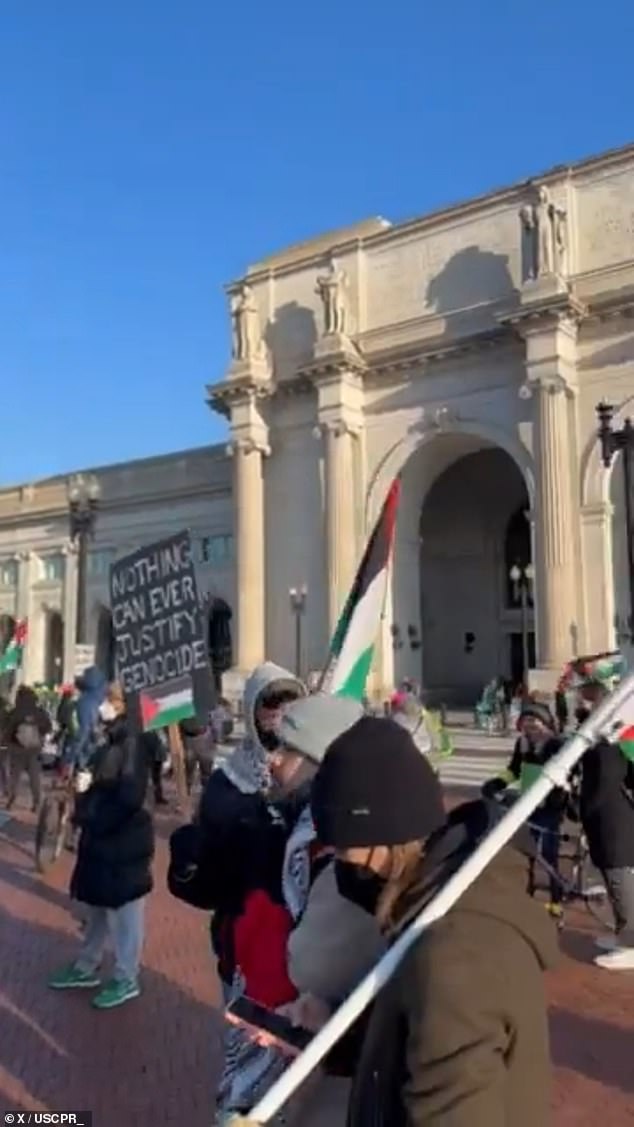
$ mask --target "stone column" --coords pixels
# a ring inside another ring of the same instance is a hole
[[[569,660],[574,648],[575,633],[578,629],[576,609],[575,537],[573,521],[568,402],[569,388],[562,378],[555,376],[533,380],[531,386],[535,402],[534,422],[536,434],[536,498],[535,527],[538,666],[547,669],[560,669]]]
[[[266,647],[265,620],[264,508],[263,456],[270,454],[269,446],[250,437],[235,437],[227,448],[234,460],[234,497],[236,560],[237,628],[237,651],[235,664],[240,672],[246,674],[265,659]]]
[[[18,679],[29,683],[32,679],[32,670],[34,663],[34,646],[31,631],[32,621],[31,591],[32,573],[32,563],[33,553],[27,549],[16,554],[16,558],[18,566],[18,579],[15,617],[18,621],[27,619],[28,625],[27,638],[23,656],[22,669]]]
[[[324,434],[324,481],[329,630],[331,635],[335,628],[353,579],[357,559],[354,504],[355,500],[353,447],[358,431],[343,420],[323,422],[316,430],[317,435]]]
[[[612,526],[614,507],[608,500],[587,505],[581,511],[582,541],[586,575],[592,577],[591,587],[584,583],[586,594],[586,614],[587,628],[583,646],[583,653],[593,653],[613,650],[619,646],[621,639],[617,637],[615,592],[612,545]]]

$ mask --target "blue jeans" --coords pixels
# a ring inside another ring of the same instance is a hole
[[[117,909],[110,909],[86,905],[86,926],[79,956],[76,961],[76,966],[83,972],[92,973],[98,970],[101,965],[107,941],[109,937],[115,952],[115,964],[113,977],[115,981],[137,981],[144,938],[144,919],[145,897],[128,903]]]

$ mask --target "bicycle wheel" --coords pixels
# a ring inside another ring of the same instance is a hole
[[[35,856],[36,866],[39,872],[43,873],[57,860],[61,851],[61,841],[65,823],[62,817],[62,804],[57,797],[47,796],[42,803],[37,821],[35,837]]]

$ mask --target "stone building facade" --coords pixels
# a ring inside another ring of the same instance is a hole
[[[98,478],[101,493],[94,534],[87,560],[87,603],[90,641],[94,641],[100,606],[108,601],[108,577],[111,560],[156,539],[190,528],[201,592],[223,599],[231,606],[234,601],[234,547],[231,490],[231,466],[222,445],[90,470]],[[0,491],[0,615],[6,628],[12,619],[29,619],[29,634],[21,676],[31,682],[57,683],[72,678],[74,672],[77,599],[77,554],[69,540],[68,478],[55,478],[34,484]]]
[[[208,403],[228,420],[228,444],[97,470],[103,496],[89,570],[92,618],[105,594],[111,556],[188,525],[196,542],[202,586],[231,604],[237,672],[246,672],[265,656],[292,666],[297,644],[288,591],[306,584],[300,659],[303,669],[318,669],[369,530],[395,475],[403,480],[394,561],[373,680],[377,691],[406,675],[421,681],[434,698],[471,700],[490,675],[521,677],[526,656],[536,682],[550,683],[571,654],[622,646],[632,655],[622,466],[604,470],[596,437],[596,405],[602,398],[614,403],[617,427],[634,410],[634,145],[396,226],[378,218],[308,241],[260,261],[229,287],[233,358],[222,379],[208,387]],[[77,560],[68,544],[67,484],[60,479],[0,492],[0,614],[29,617],[31,632],[25,673],[35,680],[72,672]]]
[[[631,644],[630,601],[621,470],[601,467],[595,407],[603,397],[615,404],[617,426],[634,403],[634,146],[565,168],[395,227],[380,218],[291,247],[256,264],[229,289],[234,357],[223,379],[208,388],[209,403],[230,421],[236,524],[237,665],[246,671],[266,654],[288,662],[294,652],[287,605],[289,587],[307,584],[304,665],[319,667],[363,544],[394,476],[401,474],[402,490],[393,572],[374,681],[382,687],[407,674],[421,681],[433,696],[469,699],[496,672],[519,678],[527,650],[535,683],[549,684],[571,654]]]

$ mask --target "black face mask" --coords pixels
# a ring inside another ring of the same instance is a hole
[[[578,724],[580,725],[590,716],[591,712],[590,708],[584,705],[579,705],[575,710],[575,718]]]
[[[385,878],[362,865],[342,860],[336,860],[334,864],[336,884],[340,895],[346,899],[356,904],[370,914],[375,915],[380,897],[386,884]]]
[[[260,725],[256,723],[257,734],[260,742],[265,751],[269,752],[273,752],[278,750],[280,746],[280,742],[277,733],[272,729],[263,729]]]

